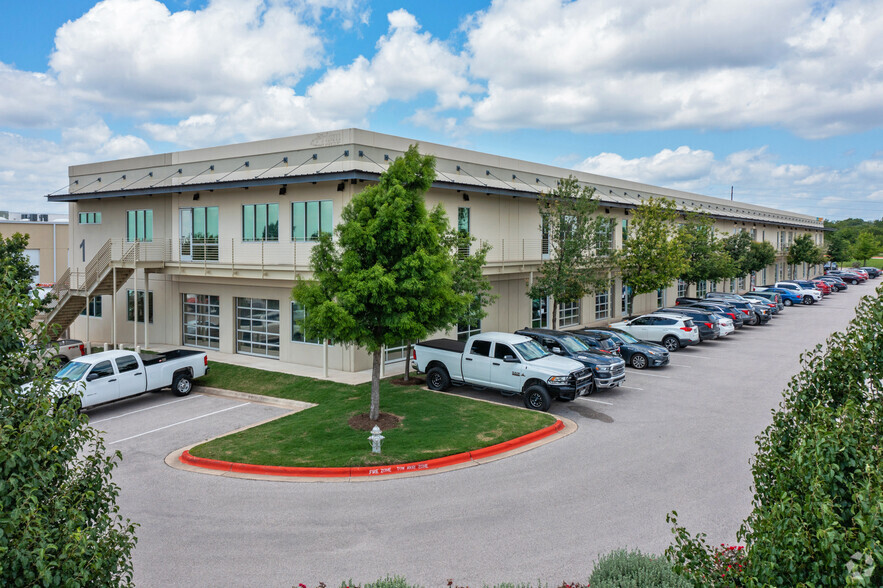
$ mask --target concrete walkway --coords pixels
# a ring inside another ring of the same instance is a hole
[[[207,353],[209,361],[223,363],[288,374],[332,381],[340,383],[353,385],[371,382],[371,370],[366,370],[355,372],[348,372],[332,369],[327,369],[327,377],[323,375],[323,369],[319,367],[307,366],[266,358],[247,355],[226,353],[210,350],[203,350]],[[386,365],[382,375],[385,377],[404,373],[405,365],[404,361]],[[148,350],[160,353],[182,348],[181,346],[160,344],[151,344]],[[94,351],[101,350],[94,347]]]

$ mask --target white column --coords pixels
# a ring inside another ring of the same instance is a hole
[[[87,353],[91,353],[90,328],[90,310],[89,308],[90,298],[87,294],[86,299],[86,349]]]
[[[323,378],[328,378],[328,340],[323,338]]]
[[[116,267],[112,267],[112,274],[113,283],[112,294],[112,318],[113,322],[112,327],[112,336],[113,348],[117,349],[117,316],[116,297],[118,288],[117,287],[117,282]]]
[[[149,274],[145,269],[145,307],[144,312],[145,316],[144,339],[144,350],[149,348],[149,318],[150,305]]]

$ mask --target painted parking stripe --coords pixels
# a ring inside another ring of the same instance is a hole
[[[221,413],[251,404],[246,402],[241,404],[230,407],[210,413],[174,423],[132,436],[112,442],[107,443],[107,445],[111,445],[140,437],[167,429],[179,425],[194,421],[203,418]]]
[[[691,367],[691,366],[680,364],[674,364],[670,363],[669,366],[676,367]]]
[[[613,406],[613,404],[608,402],[586,398],[581,398],[581,400],[590,401],[588,402],[593,402],[610,406]]]
[[[619,388],[623,389],[627,389],[634,390],[642,391],[645,389],[641,388],[634,387],[628,386],[620,386]]]
[[[200,394],[195,394],[197,395],[190,396],[156,405],[141,409],[102,419],[94,421],[90,421],[90,426],[123,417],[160,407],[196,398],[203,398],[204,396]]]
[[[641,372],[640,373],[630,374],[631,375],[638,375],[652,377],[662,378],[666,379],[670,379],[672,377],[657,374],[653,374]]]

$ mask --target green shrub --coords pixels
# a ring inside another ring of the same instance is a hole
[[[594,588],[691,588],[691,584],[687,579],[677,575],[673,570],[669,561],[664,558],[658,558],[644,554],[637,550],[633,551],[628,551],[620,549],[601,557],[595,566],[589,580],[589,585]]]

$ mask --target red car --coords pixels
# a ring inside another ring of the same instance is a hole
[[[817,289],[821,291],[823,295],[829,295],[832,291],[830,286],[827,282],[820,280],[811,280],[815,287]]]

